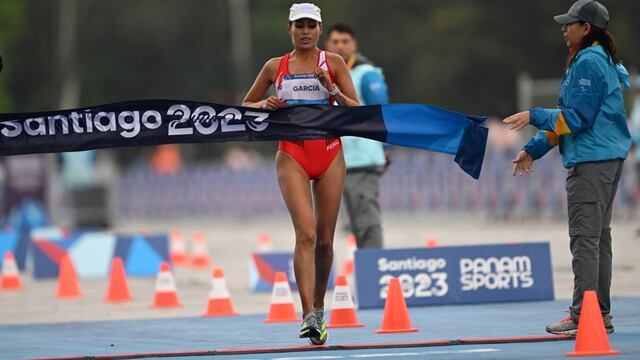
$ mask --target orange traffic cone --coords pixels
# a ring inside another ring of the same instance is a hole
[[[199,233],[194,234],[193,241],[193,250],[194,254],[191,260],[191,266],[195,268],[207,268],[211,265],[211,261],[209,257],[206,242],[203,234],[199,232]]]
[[[10,250],[4,253],[4,258],[2,268],[2,272],[0,275],[0,289],[5,290],[20,290],[22,286],[17,265],[13,254]]]
[[[178,299],[174,278],[168,263],[164,262],[160,266],[159,272],[156,280],[154,301],[151,307],[158,308],[169,308],[182,306]]]
[[[578,326],[576,342],[574,351],[566,354],[568,356],[585,356],[608,355],[617,355],[621,353],[617,350],[612,350],[609,343],[597,297],[596,292],[592,290],[588,290],[584,292],[582,308]]]
[[[268,317],[264,322],[266,323],[289,322],[298,322],[303,320],[297,316],[286,274],[283,272],[277,272],[276,275],[272,293],[270,309]]]
[[[57,295],[58,298],[72,298],[81,297],[82,293],[80,289],[74,265],[71,258],[67,253],[61,259],[59,270],[58,284]]]
[[[382,324],[380,329],[375,332],[378,333],[389,333],[414,332],[420,331],[416,328],[413,328],[411,322],[402,290],[399,280],[394,277],[389,281],[387,297],[385,304]]]
[[[220,268],[213,268],[212,288],[209,294],[209,298],[207,310],[203,316],[207,317],[216,316],[235,316],[239,314],[234,309],[229,291],[226,284],[223,270]]]
[[[437,239],[434,237],[429,237],[426,242],[425,245],[427,248],[437,248],[439,245]]]
[[[342,270],[342,274],[348,276],[353,275],[354,271],[354,264],[355,252],[357,248],[356,239],[354,235],[350,234],[347,238],[347,255],[343,263]]]
[[[174,266],[179,265],[186,265],[188,262],[188,255],[186,250],[186,246],[182,232],[179,230],[175,229],[170,232],[170,240],[169,244],[170,250],[170,257],[171,261]]]
[[[268,252],[272,251],[272,241],[271,236],[267,233],[263,233],[259,235],[257,250],[259,252]]]
[[[130,293],[122,259],[119,257],[115,257],[112,262],[111,270],[107,292],[105,300],[109,302],[123,302],[133,300],[133,298]]]
[[[328,328],[364,327],[364,325],[358,322],[354,305],[349,286],[348,287],[346,276],[342,275],[337,277],[334,289],[333,298],[329,319]]]

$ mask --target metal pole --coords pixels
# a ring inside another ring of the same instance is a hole
[[[517,92],[518,104],[517,102],[518,111],[523,111],[532,107],[533,86],[531,76],[527,73],[519,73],[517,79]]]
[[[245,92],[249,85],[251,68],[251,44],[250,23],[249,0],[228,0],[230,16],[231,51],[234,75],[234,81],[235,103],[241,103]]]
[[[58,103],[59,109],[66,109],[78,107],[80,102],[80,80],[77,69],[76,55],[78,8],[78,0],[61,0],[58,9],[58,33],[56,54],[57,58],[57,71],[60,88]],[[58,167],[59,154],[49,154],[48,178],[49,178],[47,193],[49,213],[56,224],[70,225],[69,221],[71,208],[66,191],[60,180],[62,176]]]
[[[75,52],[76,54],[77,32],[78,4],[77,0],[61,0],[59,9],[58,20],[59,27],[57,52],[58,56],[58,73],[60,77],[61,90],[60,94],[59,103],[60,108],[73,108],[79,106],[80,94],[80,79],[78,75],[76,59]]]

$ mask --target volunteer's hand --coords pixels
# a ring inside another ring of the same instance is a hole
[[[512,162],[514,163],[512,172],[512,176],[516,176],[516,173],[523,177],[527,173],[534,172],[533,158],[526,151],[522,150]]]
[[[506,124],[511,125],[510,130],[519,131],[530,124],[530,111],[525,111],[510,116],[502,121]]]

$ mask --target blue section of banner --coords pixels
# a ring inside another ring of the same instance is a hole
[[[463,170],[476,179],[479,178],[484,156],[488,134],[488,129],[482,126],[487,117],[473,116],[453,112],[428,105],[413,104],[389,104],[381,106],[381,112],[387,132],[386,142],[390,144],[413,147],[438,152],[455,155],[455,160]]]
[[[436,108],[425,105],[395,104],[382,105],[382,113],[385,125],[388,131],[387,138],[388,143],[413,147],[455,155],[457,152],[468,121],[463,116]]]
[[[454,160],[463,170],[474,178],[479,179],[484,159],[486,146],[488,138],[488,128],[481,126],[477,121],[470,121],[465,131],[459,148]]]
[[[397,277],[401,282],[408,306],[420,306],[446,304],[459,304],[543,300],[552,300],[554,295],[549,243],[528,243],[524,244],[492,245],[381,250],[358,250],[355,255],[357,297],[360,308],[383,308],[388,284],[391,277]]]

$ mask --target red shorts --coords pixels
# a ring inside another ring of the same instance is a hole
[[[334,138],[332,139],[304,140],[288,141],[290,140],[283,140],[279,142],[279,151],[286,153],[298,162],[307,174],[311,180],[317,180],[322,176],[339,154],[342,148],[342,144],[340,138]]]

